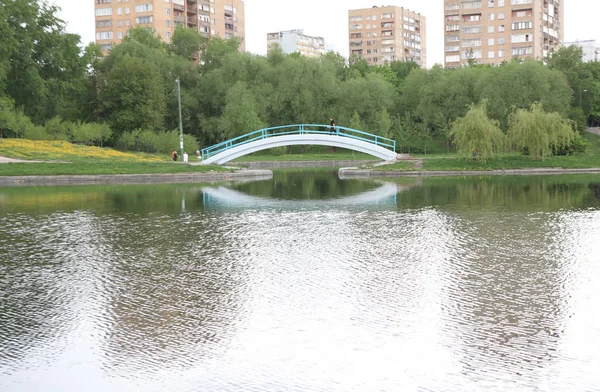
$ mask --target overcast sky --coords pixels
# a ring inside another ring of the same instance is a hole
[[[427,66],[431,67],[436,63],[443,63],[443,0],[395,0],[384,2],[375,2],[368,0],[245,0],[246,36],[246,49],[251,53],[266,54],[266,33],[283,30],[302,29],[308,35],[324,37],[326,42],[334,45],[336,51],[348,58],[348,10],[383,5],[395,5],[420,13],[427,18]],[[596,39],[600,45],[600,29],[596,28],[600,11],[600,0],[563,0],[565,4],[565,41]],[[49,0],[62,8],[60,17],[67,22],[67,31],[81,35],[82,41],[86,44],[95,40],[94,13],[94,0]]]

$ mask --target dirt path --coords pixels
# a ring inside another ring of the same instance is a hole
[[[0,164],[3,163],[24,163],[43,162],[41,161],[28,160],[18,159],[9,158],[1,156],[0,156]]]
[[[587,128],[588,133],[589,132],[600,136],[600,128]]]

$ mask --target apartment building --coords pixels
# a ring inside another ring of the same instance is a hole
[[[245,51],[245,45],[243,39],[245,35],[244,0],[99,0],[94,0],[95,4],[96,42],[105,54],[124,38],[130,28],[138,26],[153,28],[164,41],[170,41],[176,26],[184,26],[196,30],[202,35],[207,36],[215,35],[227,39],[234,37],[242,38],[240,50]]]
[[[600,61],[600,47],[597,45],[596,40],[577,40],[579,41],[568,42],[564,43],[565,48],[566,47],[574,45],[575,46],[579,46],[582,50],[583,54],[582,59],[583,62],[587,62]]]
[[[560,47],[563,39],[563,16],[564,12],[563,0],[444,0],[445,14],[445,66],[449,68],[457,67],[473,61],[479,63],[496,65],[516,57],[523,59],[543,59]]]
[[[267,52],[275,45],[279,45],[283,53],[288,54],[297,52],[306,57],[314,58],[326,53],[327,48],[323,37],[315,37],[306,35],[303,30],[299,29],[294,30],[282,31],[267,34]]]
[[[422,67],[426,67],[426,20],[425,16],[402,7],[392,6],[374,6],[370,8],[352,10],[348,11],[349,33],[349,53],[357,55],[365,59],[369,65],[381,65],[393,61],[413,61]]]

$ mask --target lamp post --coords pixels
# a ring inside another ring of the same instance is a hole
[[[178,101],[179,123],[179,128],[180,134],[179,139],[180,149],[182,160],[183,158],[184,152],[183,133],[182,122],[181,101],[180,80],[178,76],[176,79],[178,97]]]

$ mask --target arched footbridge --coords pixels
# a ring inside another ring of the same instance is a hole
[[[202,164],[222,164],[242,156],[263,150],[278,147],[294,145],[321,145],[349,149],[365,153],[387,161],[395,160],[397,156],[395,149],[396,141],[358,130],[337,126],[332,130],[329,125],[309,124],[295,124],[261,129],[223,142],[201,150]]]

